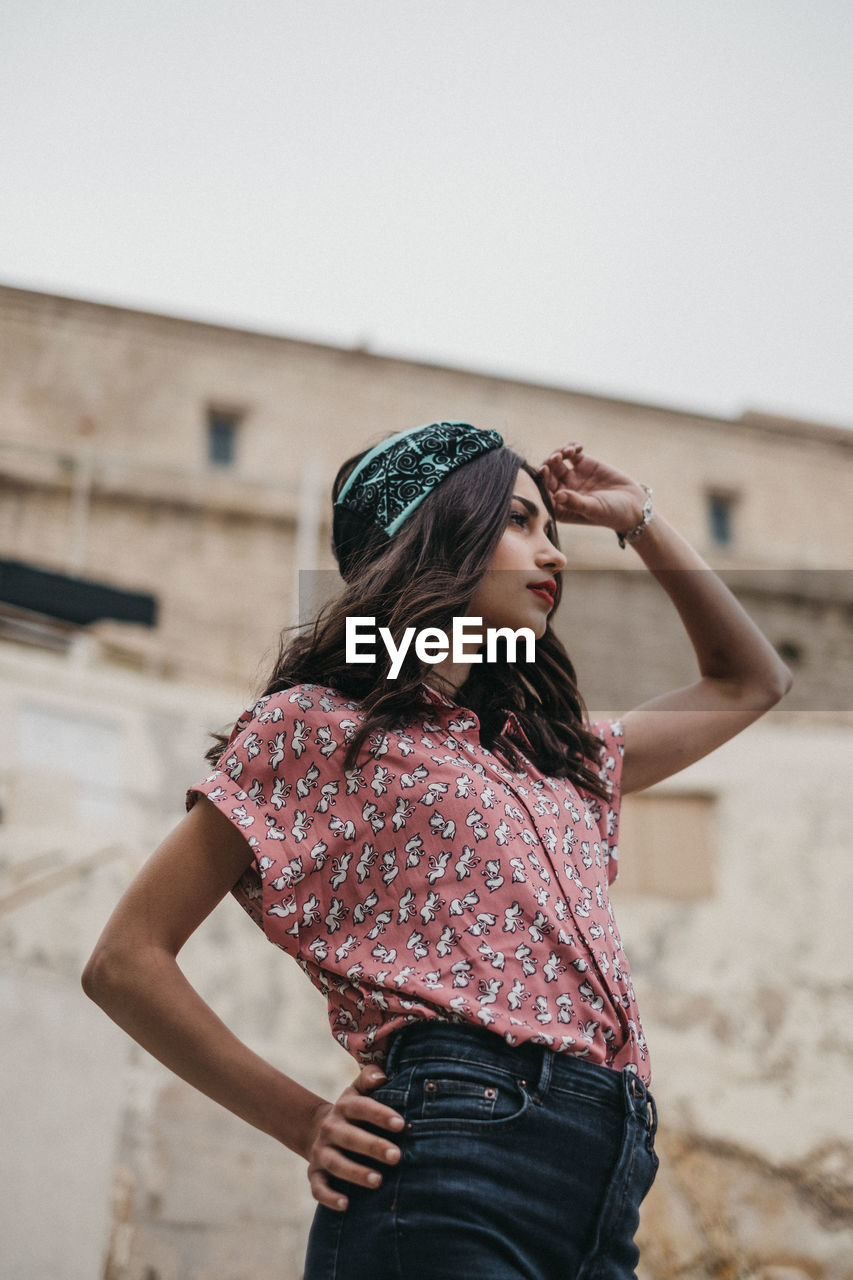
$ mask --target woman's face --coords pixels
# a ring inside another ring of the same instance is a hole
[[[536,484],[524,469],[520,468],[514,484],[511,508],[507,523],[490,565],[473,598],[469,610],[470,617],[482,617],[484,627],[530,627],[538,640],[545,634],[548,617],[552,609],[556,574],[566,567],[567,559],[547,536],[554,533],[553,525]],[[538,584],[545,584],[541,591],[532,590]]]

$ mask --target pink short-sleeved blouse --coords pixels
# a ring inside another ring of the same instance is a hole
[[[612,789],[609,803],[577,790],[568,779],[544,776],[523,752],[531,746],[512,712],[504,725],[526,764],[520,773],[480,744],[478,716],[425,685],[423,710],[408,726],[371,737],[356,769],[342,772],[344,749],[362,720],[358,702],[317,684],[303,684],[261,699],[238,720],[214,772],[187,792],[187,809],[204,793],[246,837],[256,856],[232,892],[272,942],[291,954],[326,997],[333,1035],[360,1062],[383,1062],[393,1033],[415,1019],[438,1018],[490,1028],[511,1043],[534,1042],[619,1070],[629,1068],[649,1081],[649,1060],[627,964],[607,891],[616,874],[623,744],[620,721],[592,721],[588,727],[603,739],[598,774]]]

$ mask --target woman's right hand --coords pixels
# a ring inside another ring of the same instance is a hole
[[[335,1103],[324,1102],[315,1112],[308,1158],[308,1177],[314,1199],[330,1209],[342,1211],[348,1207],[348,1198],[329,1185],[328,1176],[369,1188],[378,1187],[383,1179],[381,1174],[347,1154],[367,1156],[392,1166],[399,1161],[402,1152],[386,1138],[372,1133],[361,1127],[364,1122],[385,1130],[400,1132],[404,1126],[404,1119],[399,1113],[368,1096],[371,1090],[383,1083],[387,1077],[377,1065],[367,1065],[343,1092]]]

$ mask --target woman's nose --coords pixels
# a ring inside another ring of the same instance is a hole
[[[536,556],[538,566],[553,568],[556,572],[565,568],[567,564],[567,557],[549,540],[546,541]]]

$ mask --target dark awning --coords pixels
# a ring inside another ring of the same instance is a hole
[[[86,625],[102,619],[112,619],[152,627],[156,625],[157,598],[149,594],[129,591],[105,585],[99,582],[39,569],[23,562],[0,559],[0,601],[52,617],[80,625]]]

